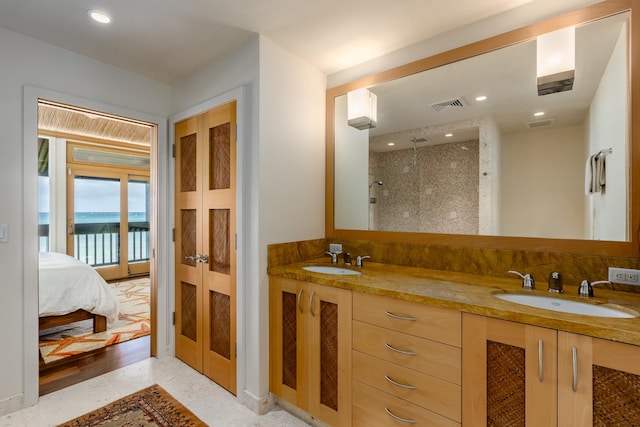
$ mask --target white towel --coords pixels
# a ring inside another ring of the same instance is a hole
[[[600,192],[602,191],[606,184],[606,176],[605,163],[606,155],[603,153],[598,153],[590,156],[587,160],[585,167],[585,194],[588,195]]]

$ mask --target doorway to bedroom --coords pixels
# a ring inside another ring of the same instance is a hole
[[[153,228],[151,224],[156,204],[152,184],[152,153],[157,141],[157,130],[154,124],[45,100],[38,100],[38,233],[40,253],[39,269],[40,345],[40,395],[59,389],[151,356],[151,345],[152,255]]]

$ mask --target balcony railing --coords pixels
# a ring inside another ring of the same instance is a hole
[[[94,267],[100,267],[120,264],[120,223],[79,223],[75,225],[74,242],[74,253],[76,258]],[[130,222],[128,230],[128,263],[149,261],[149,222]],[[39,237],[40,251],[49,251],[49,224],[39,224]]]

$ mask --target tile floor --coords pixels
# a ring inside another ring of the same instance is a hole
[[[40,400],[38,404],[0,418],[0,427],[41,427],[54,426],[103,406],[122,397],[154,384],[158,384],[210,426],[239,427],[252,426],[303,427],[309,425],[276,406],[265,415],[259,416],[237,402],[236,398],[216,384],[175,358],[167,357],[162,359],[151,358],[44,396]]]

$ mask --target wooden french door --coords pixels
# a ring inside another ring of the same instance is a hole
[[[236,394],[236,254],[235,247],[236,225],[236,103],[232,102],[175,124],[176,189],[175,234],[175,301],[176,356],[195,369],[204,374],[231,392]]]

